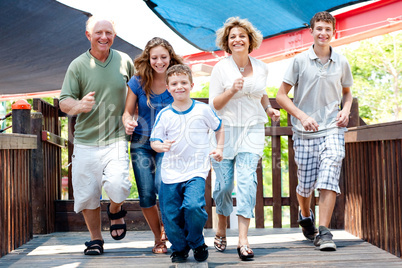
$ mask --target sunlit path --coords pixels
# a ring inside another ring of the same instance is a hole
[[[54,233],[47,235],[37,235],[29,242],[0,259],[0,267],[98,267],[224,267],[269,267],[347,267],[402,267],[402,260],[395,256],[364,241],[342,230],[333,230],[334,240],[338,247],[337,252],[321,252],[314,247],[312,243],[303,239],[300,229],[294,228],[290,229],[251,229],[249,235],[249,242],[255,253],[254,261],[244,262],[240,261],[237,254],[237,230],[228,230],[228,247],[225,253],[217,252],[213,247],[214,229],[205,229],[206,243],[209,247],[209,257],[207,262],[196,263],[191,252],[187,263],[176,265],[172,264],[169,257],[171,251],[166,255],[158,255],[151,252],[153,234],[149,231],[141,231],[129,232],[124,240],[117,242],[110,237],[108,232],[103,233],[105,241],[105,253],[101,256],[86,256],[82,253],[85,247],[84,243],[88,238],[88,234],[84,232],[72,232]]]

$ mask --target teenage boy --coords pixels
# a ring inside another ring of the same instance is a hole
[[[314,245],[325,251],[336,251],[336,246],[332,239],[332,234],[328,229],[335,204],[337,194],[340,194],[339,177],[343,158],[345,154],[344,141],[344,133],[348,124],[352,98],[350,88],[353,84],[353,80],[349,65],[346,59],[333,51],[330,42],[335,33],[335,18],[327,12],[319,12],[310,20],[310,29],[314,42],[310,49],[296,56],[286,72],[276,98],[277,102],[291,115],[295,155],[295,159],[298,169],[298,177],[297,196],[300,207],[299,217],[298,221],[306,238],[314,241]],[[314,224],[314,215],[310,208],[311,199],[315,188],[320,191],[319,206],[319,226],[318,231]],[[294,98],[293,103],[287,95],[293,86],[294,90]],[[344,101],[343,108],[339,109],[343,94]]]
[[[204,241],[203,228],[208,217],[205,208],[205,179],[210,169],[209,154],[217,161],[221,161],[223,157],[224,132],[221,120],[208,105],[191,99],[190,92],[194,85],[190,68],[185,65],[174,65],[168,69],[166,76],[167,89],[173,97],[174,102],[159,112],[150,139],[152,148],[157,152],[165,152],[162,162],[162,181],[160,191],[160,207],[167,236],[172,245],[172,251],[171,258],[172,262],[185,262],[188,257],[189,250],[193,249],[195,261],[205,261],[208,257],[208,248]],[[209,133],[210,129],[215,131],[217,143],[216,149],[209,153]]]

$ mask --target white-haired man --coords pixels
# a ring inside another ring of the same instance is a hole
[[[124,128],[120,121],[124,110],[127,89],[126,85],[133,73],[134,69],[132,60],[127,54],[111,49],[116,34],[113,20],[94,17],[90,17],[87,22],[85,34],[91,44],[90,49],[72,61],[67,71],[62,87],[60,98],[60,107],[62,111],[70,115],[77,115],[74,136],[74,150],[72,164],[72,179],[74,194],[74,209],[76,213],[83,212],[84,218],[92,240],[85,243],[87,247],[83,253],[87,255],[101,255],[103,251],[103,241],[101,230],[100,197],[102,193],[102,185],[109,198],[108,215],[111,222],[110,232],[112,237],[117,240],[124,238],[126,231],[126,226],[124,218],[127,212],[122,209],[122,205],[130,192],[131,184],[128,178],[129,171],[129,160],[127,150],[127,141]]]

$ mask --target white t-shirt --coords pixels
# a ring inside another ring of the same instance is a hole
[[[221,120],[211,108],[210,106],[204,103],[193,100],[192,106],[188,110],[181,112],[174,109],[172,105],[167,106],[158,113],[151,135],[150,141],[159,141],[163,142],[166,140],[176,141],[172,144],[170,151],[164,153],[161,172],[162,176],[162,181],[166,184],[170,184],[183,182],[195,177],[199,177],[206,178],[210,169],[210,164],[209,155],[210,151],[209,130],[211,129],[215,131],[219,130],[221,126]]]
[[[291,120],[293,127],[294,137],[307,138],[315,138],[339,133],[340,134],[345,132],[347,128],[339,128],[336,124],[336,118],[342,98],[342,93],[343,87],[351,87],[353,83],[353,79],[349,64],[345,57],[336,53],[331,49],[331,54],[330,58],[326,64],[322,64],[315,52],[312,45],[309,50],[299,54],[295,57],[286,72],[283,81],[290,85],[294,86],[294,97],[293,101],[295,105],[309,116],[315,119],[320,126],[317,132],[305,131],[300,121],[292,115]]]
[[[252,57],[249,57],[253,70],[253,77],[244,77],[244,82],[243,89],[234,95],[226,105],[220,110],[216,111],[217,115],[222,118],[223,124],[226,126],[250,126],[258,124],[264,124],[268,122],[267,116],[261,103],[261,99],[265,93],[266,96],[267,94],[265,90],[267,83],[268,69],[265,63]],[[214,98],[220,95],[224,92],[232,88],[234,81],[238,78],[243,77],[232,57],[231,55],[216,64],[212,71],[210,80],[209,97],[209,103],[212,107]]]

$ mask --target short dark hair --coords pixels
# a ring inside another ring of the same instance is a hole
[[[174,75],[182,74],[187,75],[191,84],[193,83],[192,72],[190,68],[187,65],[183,64],[178,64],[170,67],[168,69],[166,73],[166,83],[167,85],[169,81],[169,77],[173,76]]]
[[[314,29],[315,23],[321,21],[328,22],[326,23],[331,23],[333,27],[333,30],[335,30],[336,19],[328,12],[327,11],[324,11],[316,13],[310,21],[310,28],[313,29]]]

